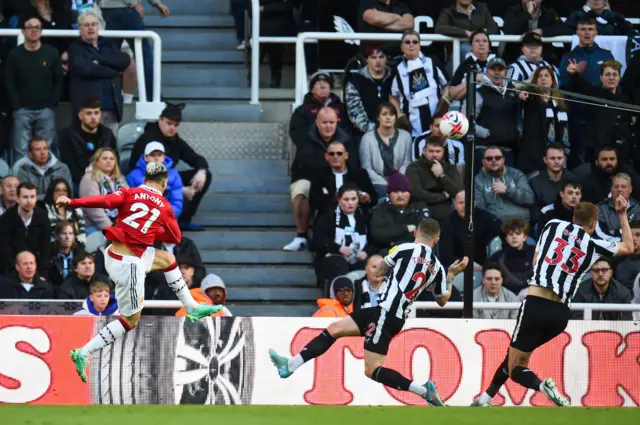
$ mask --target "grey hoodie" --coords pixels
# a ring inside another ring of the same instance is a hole
[[[530,213],[529,209],[534,203],[534,195],[527,178],[522,172],[514,168],[505,166],[502,174],[498,176],[494,176],[487,174],[484,168],[475,176],[475,206],[484,209],[497,217],[503,222],[509,219],[516,218],[520,218],[526,220],[530,220]],[[498,181],[503,182],[507,187],[507,192],[502,195],[497,195],[492,189],[492,184]]]
[[[67,165],[59,161],[55,155],[50,152],[48,161],[42,168],[32,161],[30,157],[26,156],[19,168],[17,176],[21,183],[27,181],[34,184],[37,189],[37,196],[38,200],[43,200],[47,190],[52,181],[58,178],[62,178],[66,180],[71,187],[72,183],[71,174]]]

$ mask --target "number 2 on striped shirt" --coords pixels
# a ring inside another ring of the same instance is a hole
[[[571,252],[566,262],[561,266],[562,270],[568,273],[575,273],[578,271],[580,264],[579,262],[586,254],[576,247],[571,247]],[[558,244],[554,249],[551,257],[547,256],[544,261],[548,264],[552,265],[556,265],[563,261],[564,257],[563,250],[570,244],[562,238],[557,237],[553,240]]]
[[[427,280],[426,274],[422,272],[416,272],[412,277],[411,281],[415,283],[414,288],[406,293],[405,292],[405,296],[409,301],[413,301],[416,296],[424,284]]]

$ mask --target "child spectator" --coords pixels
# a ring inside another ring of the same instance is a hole
[[[111,292],[109,285],[106,283],[101,281],[97,281],[90,285],[90,294],[83,302],[82,310],[78,311],[73,315],[84,315],[107,316],[111,315],[115,316],[119,316],[118,306],[115,297]]]
[[[517,295],[528,287],[527,281],[531,276],[533,272],[532,266],[535,247],[531,245],[526,244],[529,228],[529,222],[517,218],[508,220],[503,224],[502,229],[505,235],[506,244],[503,249],[493,254],[487,261],[499,264],[504,272],[503,286]]]

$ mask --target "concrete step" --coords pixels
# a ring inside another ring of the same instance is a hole
[[[172,86],[195,87],[199,88],[211,86],[232,87],[246,87],[247,83],[247,69],[244,65],[228,64],[204,64],[200,63],[180,64],[163,64],[162,75],[162,79],[163,89],[168,86]],[[169,93],[162,92],[169,97]]]
[[[188,236],[195,241],[200,250],[205,250],[209,249],[216,250],[280,250],[295,237],[295,232],[288,230],[266,230],[262,229],[245,231],[239,230],[198,232]]]
[[[170,50],[230,50],[236,48],[236,41],[235,30],[231,29],[219,29],[195,28],[155,28],[154,31],[161,37],[163,44],[163,49]],[[197,2],[200,3],[208,3],[206,2]]]
[[[248,105],[250,98],[250,88],[242,85],[239,81],[228,86],[216,85],[199,86],[185,85],[181,83],[176,85],[163,84],[162,89],[162,94],[165,99],[173,99],[182,101],[199,100],[232,100],[240,104],[259,107],[259,105]]]
[[[236,267],[211,267],[207,269],[207,273],[213,273],[219,276],[225,283],[228,287],[263,286],[269,287],[274,286],[288,286],[293,288],[300,287],[316,287],[316,278],[313,268],[309,267],[285,267],[281,266],[269,267],[259,265],[255,266],[251,265],[244,265]]]
[[[292,303],[276,302],[272,303],[264,302],[253,303],[241,302],[234,302],[226,305],[235,316],[246,317],[252,317],[256,316],[267,317],[311,317],[318,309],[317,304],[310,302]]]
[[[212,212],[253,213],[290,213],[292,210],[290,195],[244,195],[222,194],[211,194],[209,193],[204,196],[200,205],[200,211]]]
[[[312,257],[310,252],[290,252],[279,250],[201,250],[202,263],[209,264],[298,264],[307,265],[311,264]]]
[[[193,220],[194,223],[209,227],[287,227],[294,228],[295,224],[294,219],[291,213],[223,213],[205,213],[201,212],[197,214]]]
[[[169,18],[164,18],[157,14],[145,16],[145,28],[152,30],[156,28],[173,28],[177,27],[188,28],[195,28],[199,27],[210,28],[234,28],[234,21],[232,16],[219,14],[215,15],[205,14],[201,15],[193,14],[186,15],[186,14],[177,15],[173,13]]]
[[[297,288],[293,291],[291,288],[283,287],[270,288],[262,287],[254,287],[236,291],[228,287],[228,299],[231,303],[235,301],[254,301],[258,300],[271,302],[282,301],[290,302],[293,301],[299,302],[304,301],[312,303],[322,296],[320,288]]]
[[[206,50],[202,51],[194,50],[163,50],[162,55],[163,64],[174,63],[228,63],[245,64],[245,52],[234,50]]]
[[[252,105],[240,100],[234,100],[233,103],[218,104],[214,102],[206,103],[200,103],[188,102],[187,106],[183,111],[183,120],[195,123],[209,123],[214,122],[237,123],[258,123],[261,119],[261,110],[260,105]],[[171,97],[163,90],[165,101],[182,101],[193,99],[189,97],[182,97],[192,88],[179,88],[175,90],[169,90]],[[197,88],[192,89],[197,91]]]
[[[235,159],[231,160],[225,159],[207,158],[211,171],[214,176],[245,176],[250,173],[254,176],[288,177],[288,161],[283,159],[281,160],[276,159],[268,160],[244,159]]]
[[[171,16],[164,19],[170,20],[175,16],[185,15],[212,16],[230,16],[230,2],[227,0],[209,0],[205,1],[197,0],[163,0],[163,3],[171,10]],[[156,15],[159,13],[146,2],[144,2],[145,8],[145,25],[147,22],[148,14],[152,14]]]
[[[211,192],[221,194],[289,194],[290,178],[286,176],[282,177],[277,177],[254,175],[248,175],[246,176],[239,176],[219,177],[213,180],[209,190]]]

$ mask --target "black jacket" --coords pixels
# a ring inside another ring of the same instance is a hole
[[[313,181],[317,178],[330,172],[330,167],[324,156],[327,150],[328,144],[320,136],[318,132],[317,127],[314,122],[307,130],[305,139],[300,139],[298,142],[294,160],[291,166],[291,183],[303,179]],[[358,152],[350,138],[346,133],[337,127],[333,140],[343,142],[349,155],[347,166],[350,168],[358,168]]]
[[[0,258],[1,270],[6,273],[10,272],[14,270],[15,258],[18,253],[25,250],[32,252],[37,257],[37,269],[39,274],[46,277],[49,266],[50,256],[50,236],[51,232],[50,223],[47,213],[44,209],[38,207],[34,208],[30,225],[25,227],[24,222],[18,213],[19,206],[17,204],[0,216],[0,231],[3,235],[0,239]]]
[[[129,166],[130,171],[136,168],[136,161],[144,154],[144,150],[147,144],[153,141],[161,142],[165,149],[165,154],[174,160],[176,166],[178,162],[183,161],[194,169],[199,170],[201,169],[208,170],[209,167],[205,157],[195,152],[193,148],[177,134],[174,138],[166,138],[162,133],[157,122],[150,122],[146,124],[144,132],[136,141],[131,154]]]
[[[310,245],[311,250],[315,252],[317,260],[323,258],[328,254],[340,255],[339,252],[341,245],[335,242],[336,230],[336,206],[334,205],[324,210],[317,219],[314,226],[313,235]],[[367,235],[367,224],[365,215],[359,208],[355,214],[355,232],[361,235]],[[369,240],[363,249],[369,256],[375,253],[373,244],[372,245]],[[340,211],[340,217],[341,221],[346,220],[346,215]]]
[[[545,210],[542,214],[540,219],[538,228],[540,234],[544,227],[550,220],[555,219],[572,222],[573,218],[573,209],[569,209],[564,206],[559,196],[553,203],[552,207]]]
[[[614,304],[631,304],[632,294],[626,287],[616,280],[612,278],[609,287],[605,293],[601,294],[594,288],[592,280],[588,279],[581,282],[577,292],[572,303]],[[592,320],[633,320],[632,312],[598,311],[592,311]],[[583,312],[575,312],[571,315],[573,319],[583,319]]]
[[[43,277],[38,274],[35,275],[32,281],[34,285],[28,293],[21,284],[17,274],[15,271],[4,278],[0,278],[0,299],[54,299],[54,292],[52,284]]]
[[[439,258],[445,269],[450,266],[453,262],[464,257],[467,234],[467,229],[464,219],[460,218],[459,214],[454,210],[446,219],[441,222],[441,238],[437,246],[439,250]],[[473,208],[474,226],[474,250],[475,262],[483,265],[487,257],[487,247],[492,239],[497,236],[501,235],[501,221],[496,217],[483,209]]]
[[[320,104],[316,98],[308,92],[303,99],[303,104],[296,108],[291,117],[289,127],[289,134],[293,143],[298,147],[306,141],[308,132],[310,127],[314,126],[317,115],[320,109],[326,106],[331,107],[336,113],[338,117],[338,128],[344,130],[349,137],[351,135],[352,127],[345,106],[339,97],[332,93],[327,104]]]
[[[611,189],[611,178],[618,173],[626,173],[631,177],[632,183],[632,187],[636,188],[640,188],[640,177],[629,164],[620,164],[610,175],[604,174],[606,173],[594,164],[591,165],[591,173],[582,183],[582,201],[589,202],[597,204],[605,199],[609,196]],[[618,154],[618,158],[620,158],[620,154]]]
[[[97,146],[84,139],[79,123],[75,123],[63,129],[57,137],[57,142],[60,152],[60,160],[69,167],[73,182],[79,185],[80,181],[83,177],[93,155],[99,148],[109,147],[117,151],[117,146],[116,139],[111,129],[101,124],[98,126],[97,133],[98,142]]]
[[[260,14],[260,33],[266,36],[289,36],[295,34],[295,25],[293,19],[293,2],[282,0],[260,0],[260,4],[264,9]],[[248,10],[250,17],[253,9],[249,7]]]
[[[112,293],[114,288],[113,284],[107,276],[101,275],[95,273],[89,281],[82,280],[74,273],[69,276],[57,290],[56,298],[61,299],[86,299],[90,294],[90,285],[95,282],[100,281],[108,284],[111,287]]]
[[[73,116],[77,117],[81,104],[87,96],[95,96],[102,100],[103,109],[105,109],[105,94],[111,95],[113,102],[113,108],[107,108],[114,111],[119,121],[122,119],[123,113],[122,82],[122,72],[126,70],[130,63],[130,57],[124,53],[111,41],[103,38],[99,38],[98,48],[79,38],[68,48],[70,85],[70,99],[72,104]]]
[[[201,255],[195,242],[186,236],[182,236],[180,243],[175,246],[173,252],[178,264],[191,264],[195,269],[191,288],[199,287],[206,274],[206,270],[201,258]],[[148,299],[159,299],[166,300],[177,299],[175,293],[168,287],[162,271],[148,273],[145,283],[145,297]],[[162,243],[157,242],[153,245],[157,249],[164,249]]]
[[[310,193],[310,204],[313,210],[322,211],[330,205],[335,202],[337,193],[335,175],[331,170],[322,175],[312,182]],[[362,191],[369,194],[370,198],[370,202],[360,206],[369,209],[377,205],[378,200],[378,196],[366,170],[359,168],[347,168],[347,172],[343,176],[343,184],[350,183],[356,184]]]
[[[559,181],[552,181],[549,177],[547,170],[544,168],[529,180],[529,184],[534,194],[534,205],[532,209],[532,219],[534,222],[538,222],[542,214],[541,209],[546,206],[554,203],[557,199],[564,183],[568,181],[572,181],[577,182],[577,178],[574,174],[567,170],[564,170],[562,177]]]
[[[360,136],[371,128],[363,130],[363,122],[356,119],[363,120],[359,113],[364,112],[368,120],[368,124],[377,122],[377,111],[380,104],[389,101],[394,74],[387,68],[383,77],[381,80],[376,80],[370,75],[366,66],[357,73],[349,73],[346,79],[346,90],[345,101],[348,113],[354,128],[353,130],[354,134]]]
[[[55,252],[55,243],[56,242],[52,243],[51,258],[48,275],[51,282],[54,286],[56,288],[60,287],[63,283],[65,279],[64,276],[64,260],[59,256]],[[72,257],[67,265],[68,277],[73,274],[73,258],[75,258],[83,252],[84,252],[84,248],[79,244],[72,252]]]
[[[413,242],[414,238],[413,232],[409,232],[407,226],[412,225],[417,227],[422,219],[430,217],[430,211],[424,202],[412,199],[410,203],[401,211],[393,207],[389,200],[375,207],[372,213],[371,218],[370,229],[371,243],[375,244],[376,250],[386,255],[391,247],[407,242]]]
[[[535,246],[525,244],[521,250],[517,250],[505,243],[503,249],[493,254],[488,261],[497,263],[501,265],[505,273],[504,274],[503,286],[517,295],[520,291],[528,286],[527,282],[533,273],[533,269],[532,265],[534,256]]]
[[[520,135],[518,131],[518,125],[521,115],[518,98],[513,90],[508,90],[501,94],[495,87],[484,85],[478,88],[477,92],[482,98],[482,107],[477,118],[477,124],[489,130],[489,135],[485,138],[477,137],[477,143],[483,146],[497,145],[497,146],[515,149],[519,141]],[[514,87],[509,83],[509,89]]]

